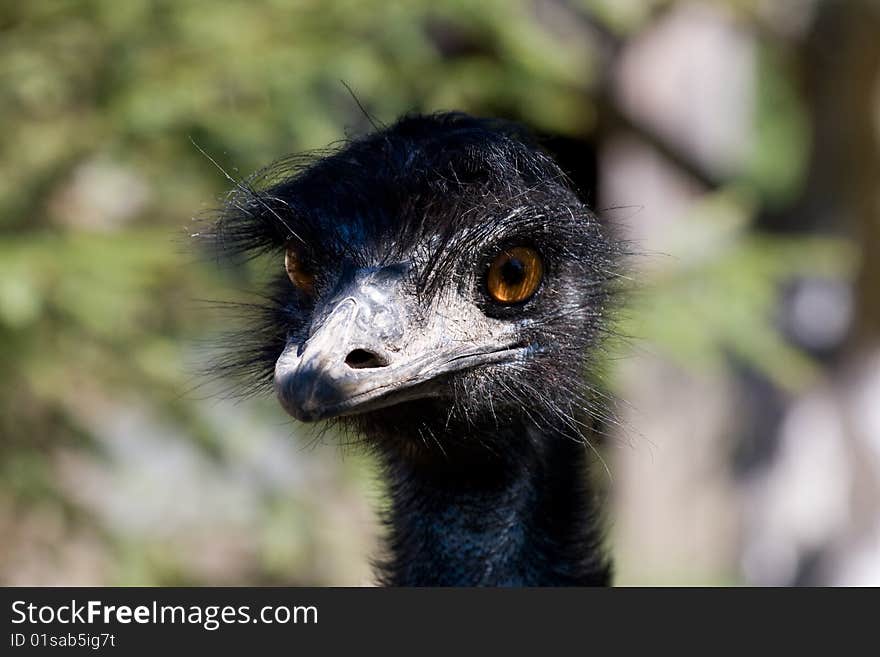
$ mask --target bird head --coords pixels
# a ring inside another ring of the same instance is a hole
[[[576,194],[559,168],[518,125],[448,113],[404,117],[394,124],[317,156],[286,158],[254,176],[231,191],[212,232],[224,253],[270,254],[277,272],[267,304],[253,317],[252,346],[227,365],[254,372],[261,381],[270,382],[282,406],[291,416],[306,422],[337,418],[394,433],[404,425],[451,426],[484,423],[500,424],[524,415],[538,425],[575,417],[571,406],[590,402],[583,392],[584,373],[600,340],[614,274],[615,244]]]

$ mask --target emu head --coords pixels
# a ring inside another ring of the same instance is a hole
[[[442,451],[453,448],[468,427],[499,427],[514,421],[567,426],[573,430],[595,403],[583,378],[603,329],[616,248],[551,159],[516,125],[454,113],[404,117],[393,125],[310,159],[292,157],[271,166],[231,192],[213,231],[221,251],[251,255],[271,253],[277,275],[266,305],[253,318],[251,348],[241,349],[225,366],[246,370],[273,387],[284,409],[305,422],[338,418],[350,426],[386,437],[430,435]]]

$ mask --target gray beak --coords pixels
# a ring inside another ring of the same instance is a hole
[[[276,363],[274,385],[281,404],[295,418],[308,422],[373,410],[408,400],[443,394],[442,378],[445,374],[488,364],[510,361],[523,356],[526,349],[511,346],[504,326],[489,320],[475,307],[451,295],[434,302],[443,306],[423,311],[412,297],[403,291],[403,274],[400,266],[358,271],[342,291],[321,306],[308,339],[302,343],[289,343]]]

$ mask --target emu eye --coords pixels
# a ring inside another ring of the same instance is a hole
[[[529,247],[520,246],[506,249],[496,256],[490,266],[486,281],[487,289],[492,298],[499,303],[510,304],[522,302],[530,298],[537,290],[542,280],[543,274],[543,264],[540,256],[537,251]]]
[[[295,287],[304,293],[311,296],[314,292],[314,276],[308,269],[303,262],[300,256],[292,246],[288,246],[285,253],[285,267],[288,277]]]

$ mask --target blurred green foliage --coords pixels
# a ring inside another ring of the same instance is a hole
[[[754,195],[736,188],[707,195],[680,223],[680,232],[668,237],[672,252],[690,254],[686,259],[655,256],[655,268],[641,280],[641,286],[632,296],[620,329],[624,335],[647,338],[666,354],[686,367],[718,372],[727,366],[729,356],[735,356],[789,391],[800,391],[818,375],[818,369],[811,359],[785,340],[777,328],[778,297],[781,284],[797,275],[826,277],[832,279],[853,277],[858,262],[856,249],[846,241],[825,237],[789,237],[757,234],[749,230],[749,221],[754,211]]]
[[[549,133],[586,137],[596,128],[596,96],[604,75],[601,49],[562,15],[536,16],[533,3],[486,0],[431,2],[128,0],[43,0],[0,4],[0,378],[0,512],[8,527],[36,509],[59,509],[69,523],[82,523],[83,507],[60,489],[57,455],[73,448],[105,459],[106,444],[97,440],[109,405],[142,407],[219,463],[235,461],[248,438],[246,427],[212,421],[192,399],[194,341],[210,333],[215,319],[194,300],[226,298],[243,282],[202,264],[189,243],[189,218],[213,206],[230,183],[199,149],[237,178],[288,152],[319,147],[367,129],[370,124],[341,81],[348,83],[372,115],[385,122],[406,111],[451,108],[516,118]],[[651,339],[686,365],[720,365],[725,349],[740,353],[790,385],[810,369],[805,357],[784,346],[770,324],[775,282],[805,266],[839,274],[846,272],[846,250],[824,242],[798,243],[756,236],[747,227],[755,207],[796,190],[807,146],[802,108],[770,50],[762,69],[754,160],[742,179],[707,198],[692,222],[706,245],[699,260],[661,264],[634,305],[625,332]],[[261,502],[262,551],[248,581],[287,581],[302,568],[308,546],[289,542],[315,524],[299,501],[277,498],[277,490]],[[99,518],[88,521],[119,569],[108,576],[113,583],[199,582],[160,537],[117,534]],[[577,12],[593,12],[603,27],[623,37],[646,22],[657,3],[616,3],[576,2]],[[281,416],[266,406],[267,426],[277,426]],[[745,12],[749,3],[730,3]]]

